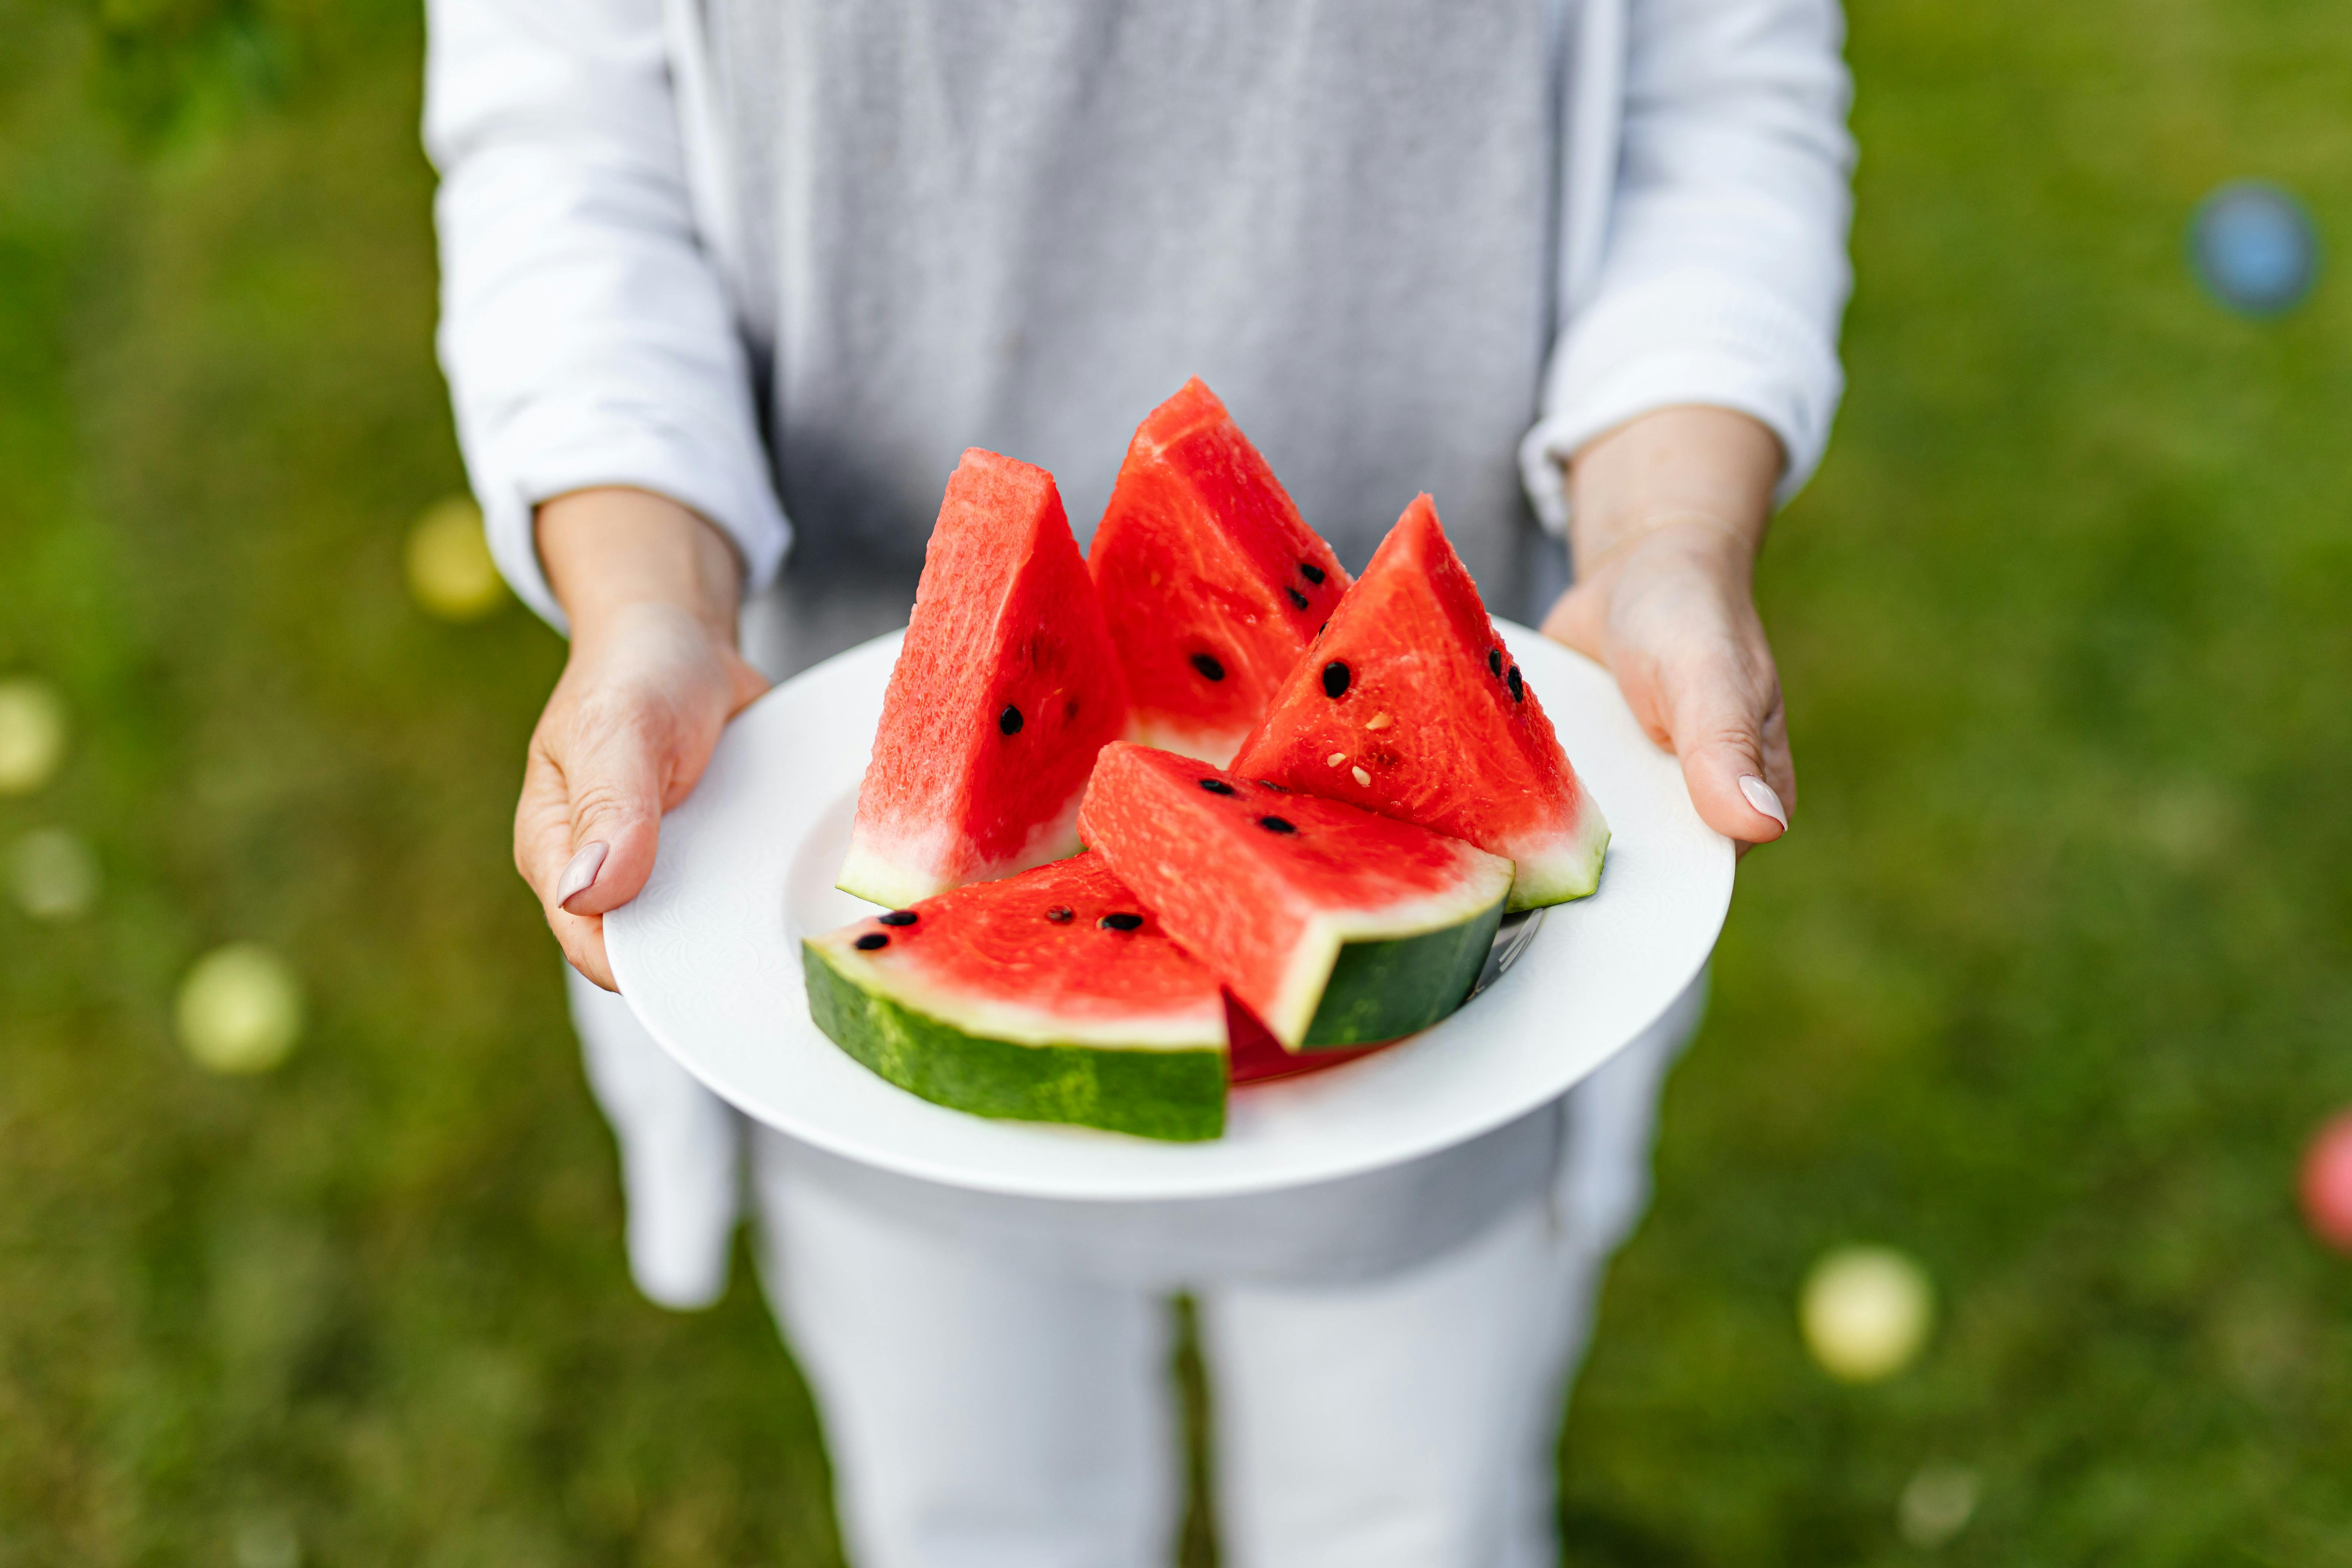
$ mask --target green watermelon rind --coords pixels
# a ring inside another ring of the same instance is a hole
[[[1432,1026],[1459,1009],[1482,973],[1505,911],[1506,900],[1498,899],[1481,912],[1454,925],[1412,936],[1381,942],[1353,942],[1342,945],[1300,1048],[1304,1053],[1393,1040]]]
[[[1227,1068],[1222,1041],[1195,1047],[1034,1044],[975,1035],[912,1007],[845,973],[816,941],[803,941],[803,966],[812,1019],[845,1052],[887,1081],[931,1102],[966,1113],[999,1119],[1076,1125],[1171,1142],[1212,1141],[1223,1135]]]
[[[1588,794],[1581,798],[1572,837],[1564,845],[1556,840],[1535,849],[1515,845],[1515,876],[1507,909],[1514,913],[1587,898],[1598,890],[1612,835],[1605,819]]]
[[[1457,844],[1461,879],[1454,889],[1379,908],[1326,911],[1309,919],[1272,1004],[1261,1012],[1262,1022],[1291,1049],[1302,1048],[1322,1014],[1332,980],[1350,948],[1408,948],[1423,939],[1456,937],[1483,921],[1491,931],[1504,913],[1514,878],[1512,862],[1464,843]],[[1450,983],[1450,970],[1439,970],[1421,980],[1407,994],[1439,996]],[[1404,1030],[1379,1036],[1327,1039],[1328,1046],[1398,1037]],[[1436,1016],[1460,1005],[1467,982]],[[1408,1003],[1382,1012],[1416,1010],[1423,1004]],[[1399,973],[1389,960],[1380,960],[1379,969]]]

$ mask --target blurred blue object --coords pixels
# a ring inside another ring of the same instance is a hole
[[[2291,194],[2270,184],[2252,181],[2225,184],[2199,206],[2191,229],[2191,260],[2205,287],[2224,305],[2248,315],[2271,316],[2287,311],[2306,298],[2316,279],[2319,261],[2318,239],[2307,213]]]

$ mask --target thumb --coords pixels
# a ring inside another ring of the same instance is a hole
[[[1768,662],[1759,669],[1743,669],[1727,665],[1691,669],[1671,701],[1673,740],[1694,805],[1709,826],[1745,846],[1771,842],[1788,832],[1796,786],[1787,738],[1784,709],[1777,675]]]
[[[530,878],[549,907],[579,916],[600,915],[633,899],[642,889],[654,864],[662,805],[663,755],[660,742],[639,716],[632,715],[578,724],[562,752],[550,757],[562,778],[567,830],[547,834],[548,850]]]

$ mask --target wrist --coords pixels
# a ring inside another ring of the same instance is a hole
[[[1597,437],[1574,454],[1567,477],[1572,499],[1570,542],[1578,577],[1583,579],[1638,548],[1665,544],[1712,564],[1750,573],[1769,523],[1773,489],[1784,463],[1778,437],[1751,416],[1718,407],[1685,406],[1654,410]]]
[[[551,498],[537,509],[536,535],[541,562],[576,640],[598,638],[617,625],[652,612],[683,613],[724,646],[734,647],[742,573],[732,545],[718,529],[692,510],[664,496],[624,487],[600,487]]]
[[[1636,555],[1676,562],[1744,582],[1752,578],[1760,543],[1760,531],[1712,513],[1682,510],[1621,520],[1595,540],[1580,536],[1574,543],[1578,580],[1593,580],[1613,566]]]

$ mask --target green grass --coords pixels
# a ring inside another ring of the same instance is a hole
[[[1706,1033],[1669,1091],[1658,1207],[1615,1273],[1564,1447],[1570,1562],[1594,1565],[1906,1563],[1895,1499],[1926,1460],[1974,1468],[1984,1500],[1940,1556],[1958,1563],[2352,1564],[2352,1268],[2303,1237],[2290,1198],[2302,1139],[2352,1088],[2352,292],[2337,275],[2284,321],[2240,321],[2199,295],[2180,263],[2188,212],[2221,179],[2268,174],[2306,197],[2340,261],[2352,246],[2352,30],[2326,0],[1856,0],[1862,203],[1847,409],[1828,467],[1783,523],[1764,571],[1804,783],[1795,836],[1746,865]],[[63,777],[0,808],[0,840],[62,825],[98,847],[107,888],[89,917],[47,926],[0,902],[0,1564],[835,1563],[815,1418],[747,1277],[711,1314],[675,1318],[637,1300],[622,1273],[613,1154],[574,1067],[552,951],[506,860],[520,745],[562,654],[522,611],[453,628],[410,607],[397,562],[408,521],[463,483],[431,354],[430,179],[415,146],[417,21],[393,0],[159,0],[147,5],[0,0],[0,674],[38,672],[66,691],[79,728]],[[1934,1271],[1945,1320],[1916,1370],[1857,1391],[1811,1368],[1791,1321],[1796,1283],[1822,1247],[1853,1238],[1905,1247]],[[172,1040],[172,990],[197,953],[238,937],[275,943],[305,974],[314,1023],[298,1057],[260,1080],[205,1077]]]

